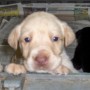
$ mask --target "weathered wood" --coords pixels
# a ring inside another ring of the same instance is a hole
[[[2,85],[4,89],[6,90],[7,87],[8,90],[90,90],[90,74],[89,73],[70,74],[65,76],[65,75],[37,74],[37,73],[27,73],[27,74],[17,75],[17,76],[11,75],[11,74],[7,74],[7,73],[0,73],[1,76],[3,77],[2,79],[3,79],[3,83],[0,82],[0,85],[1,87],[0,88],[2,88]],[[0,90],[2,90],[2,89],[0,89]]]
[[[90,90],[90,74],[77,74],[64,76],[64,75],[59,76],[57,75],[42,74],[27,74],[26,77],[26,79],[23,90]]]

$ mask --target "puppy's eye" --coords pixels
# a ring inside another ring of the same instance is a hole
[[[59,39],[59,37],[54,37],[53,36],[52,41],[58,41]]]
[[[28,42],[27,43],[31,41],[32,40],[28,37],[27,36],[24,40],[26,41],[24,42]]]

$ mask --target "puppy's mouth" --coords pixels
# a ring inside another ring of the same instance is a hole
[[[58,67],[58,66],[61,62],[61,60],[59,56],[57,58],[57,56],[53,54],[54,53],[46,50],[42,50],[37,53],[35,52],[34,54],[34,50],[30,55],[30,56],[27,60],[25,65],[28,71],[33,72],[38,72],[38,71],[42,72],[43,71],[48,72],[53,70]]]

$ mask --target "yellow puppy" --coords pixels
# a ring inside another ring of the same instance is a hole
[[[68,56],[65,51],[65,46],[67,46],[71,44],[74,41],[75,37],[75,36],[71,28],[64,22],[59,20],[53,15],[49,13],[45,12],[35,12],[27,17],[22,23],[14,28],[10,34],[8,38],[8,42],[10,46],[16,50],[16,54],[15,55],[12,59],[13,62],[10,64],[5,67],[7,68],[5,68],[8,73],[16,74],[25,73],[26,71],[33,72],[44,72],[58,74],[67,74],[71,72],[75,73],[77,72],[74,68]],[[17,64],[18,61],[19,63],[21,58],[23,60],[23,64]]]

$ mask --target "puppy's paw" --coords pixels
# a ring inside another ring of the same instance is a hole
[[[56,70],[55,72],[60,75],[66,75],[70,73],[70,69],[65,66],[61,65],[63,66],[59,66]]]
[[[24,66],[23,65],[11,63],[12,64],[10,64],[5,67],[5,71],[11,74],[18,75],[22,73],[26,73],[26,70]]]

